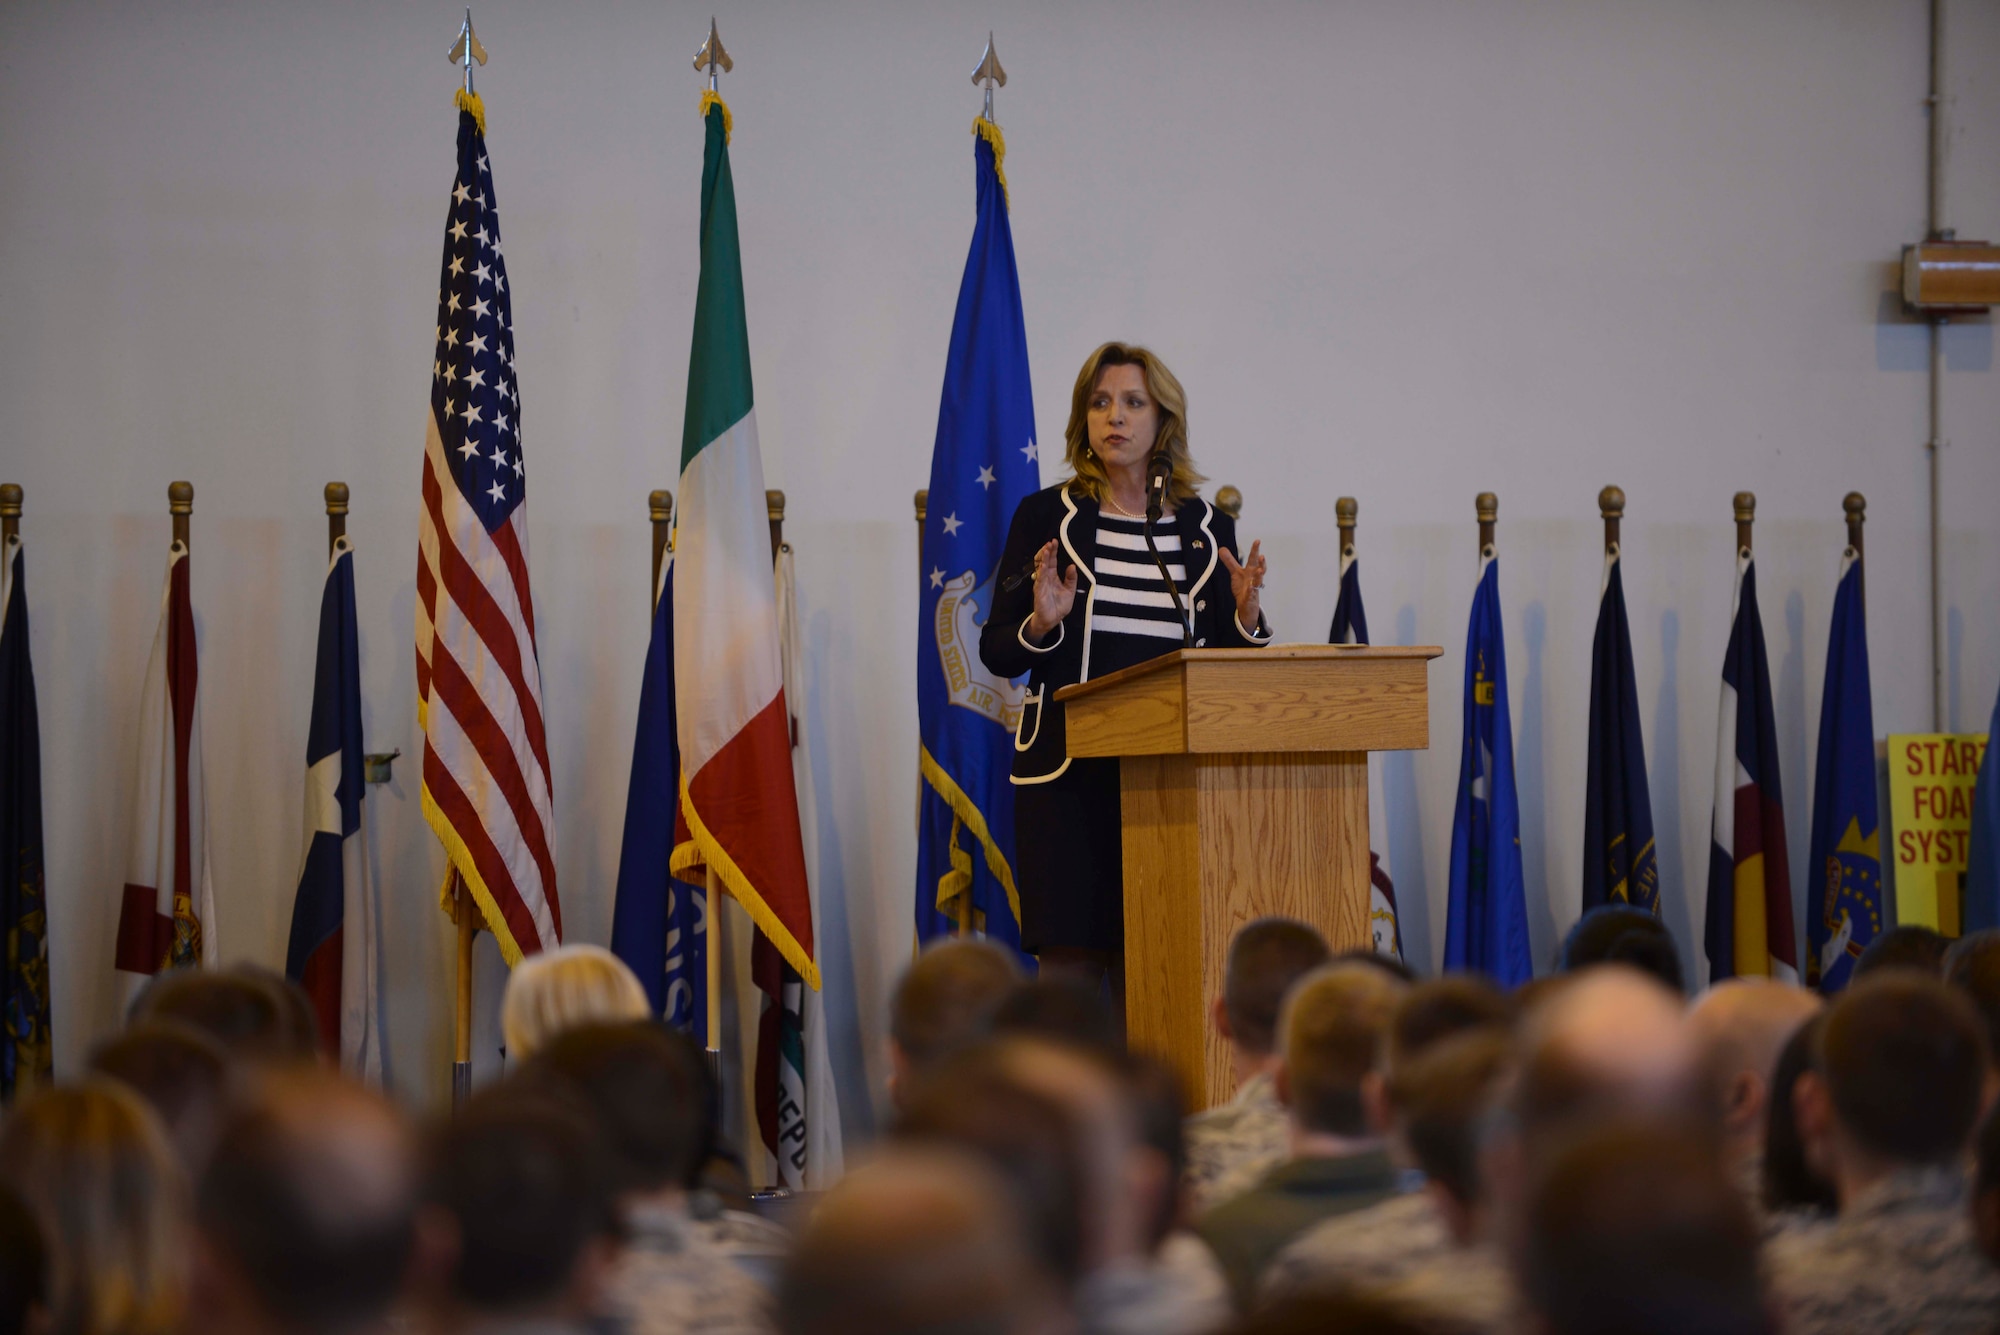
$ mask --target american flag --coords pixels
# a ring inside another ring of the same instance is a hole
[[[430,413],[426,432],[416,610],[416,646],[419,716],[424,735],[422,808],[509,962],[561,942],[561,922],[553,857],[553,807],[528,569],[524,463],[509,292],[484,130],[484,110],[476,94],[459,93],[458,163],[442,260]]]

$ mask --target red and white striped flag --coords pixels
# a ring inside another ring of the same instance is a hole
[[[509,293],[484,132],[483,106],[476,94],[460,92],[457,170],[442,261],[431,403],[426,426],[416,607],[416,650],[420,724],[423,728],[422,808],[509,963],[561,942],[561,922],[553,854],[553,805],[528,570],[524,464]]]
[[[214,964],[217,957],[213,895],[206,855],[207,832],[202,761],[197,649],[191,603],[188,545],[178,540],[171,545],[159,621],[142,692],[136,797],[114,959],[130,1003],[147,977],[167,968]]]

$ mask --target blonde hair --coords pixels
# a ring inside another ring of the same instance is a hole
[[[652,1015],[649,999],[634,973],[612,953],[598,946],[575,944],[529,956],[511,972],[503,995],[501,1024],[509,1058],[525,1060],[559,1034],[582,1025],[645,1019]]]
[[[1088,422],[1089,400],[1104,369],[1129,364],[1141,368],[1148,393],[1161,415],[1155,450],[1165,452],[1173,465],[1168,487],[1170,499],[1177,504],[1198,496],[1199,485],[1208,480],[1193,467],[1188,441],[1185,390],[1159,357],[1144,347],[1108,341],[1095,349],[1085,361],[1073,390],[1071,409],[1065,432],[1065,462],[1074,474],[1068,485],[1071,491],[1101,503],[1109,492],[1109,475],[1089,447]]]
[[[1288,995],[1282,1020],[1284,1060],[1290,1095],[1288,1105],[1292,1118],[1308,1130],[1351,1137],[1365,1136],[1369,1129],[1361,1088],[1363,1080],[1380,1065],[1395,1007],[1406,988],[1379,967],[1362,961],[1335,961],[1300,979]]]
[[[184,1303],[185,1241],[191,1226],[187,1187],[165,1134],[151,1110],[134,1094],[115,1081],[94,1077],[75,1084],[51,1087],[18,1107],[0,1130],[0,1178],[18,1194],[42,1227],[49,1256],[49,1296],[54,1328],[66,1335],[165,1335],[179,1329]]]

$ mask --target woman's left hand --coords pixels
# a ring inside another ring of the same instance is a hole
[[[1239,562],[1228,547],[1218,544],[1218,554],[1229,574],[1239,624],[1252,632],[1256,631],[1261,618],[1261,591],[1268,563],[1261,553],[1261,540],[1252,544],[1247,559]]]

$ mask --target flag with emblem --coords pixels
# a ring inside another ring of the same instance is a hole
[[[314,1007],[323,1053],[337,1054],[346,1072],[378,1087],[382,1083],[385,1041],[379,1004],[379,906],[369,873],[364,828],[365,776],[353,552],[347,538],[337,538],[322,593],[312,707],[307,736],[304,847],[288,942],[286,975],[304,988]]]
[[[211,965],[217,960],[217,933],[209,865],[198,684],[198,656],[191,600],[189,547],[177,539],[170,546],[159,620],[142,689],[135,803],[114,959],[124,981],[127,1002],[134,998],[147,977],[168,968]]]
[[[999,562],[1014,511],[1041,484],[1023,314],[1004,172],[1004,141],[997,126],[982,116],[974,123],[975,225],[950,335],[921,546],[917,680],[921,773],[915,915],[919,942],[967,928],[1019,950],[1018,895],[1013,877],[1014,823],[1010,771],[1025,682],[993,676],[979,659],[978,642],[995,593]]]
[[[1866,639],[1862,556],[1851,546],[1844,549],[1834,603],[1821,705],[1808,861],[1806,982],[1830,995],[1851,982],[1855,961],[1882,930],[1884,909],[1881,869],[1875,741]]]
[[[1376,953],[1402,959],[1395,890],[1387,860],[1386,803],[1379,760],[1369,755],[1370,913],[1372,942]],[[1339,587],[1329,638],[1331,644],[1368,645],[1370,640],[1359,582],[1358,559],[1351,544],[1342,548]]]
[[[1465,669],[1461,765],[1452,827],[1446,944],[1443,964],[1447,971],[1481,971],[1506,988],[1528,981],[1533,972],[1527,921],[1504,651],[1504,640],[1495,548],[1485,547],[1469,625]]]
[[[1768,665],[1756,593],[1754,559],[1749,546],[1739,548],[1731,630],[1723,671],[1704,943],[1713,981],[1736,976],[1767,976],[1796,982],[1798,973],[1775,722]]]
[[[700,264],[685,411],[674,566],[675,683],[682,770],[682,806],[692,845],[673,856],[676,871],[698,863],[709,867],[806,984],[819,987],[779,644],[777,596],[753,395],[735,198],[728,149],[730,114],[719,96],[709,91],[700,104],[705,132],[700,211]]]
[[[424,733],[421,802],[424,813],[508,963],[560,943],[562,930],[553,852],[552,791],[529,576],[522,424],[508,286],[480,97],[460,91],[456,176],[451,196],[439,285],[436,345],[425,439],[415,617],[419,721]]]
[[[1593,652],[1590,691],[1582,891],[1582,911],[1608,904],[1623,904],[1659,915],[1659,888],[1656,850],[1619,549],[1614,545],[1606,554]]]
[[[1996,698],[1975,786],[1964,886],[1964,926],[1966,933],[2000,928],[2000,750],[1992,744],[2000,735],[2000,698]]]
[[[32,1093],[52,1080],[52,1023],[49,986],[38,709],[30,651],[23,541],[11,533],[0,547],[0,929],[6,932],[7,950],[4,973],[0,973],[0,1015],[4,1015],[4,1030],[0,1032],[0,1097],[9,1100]]]

